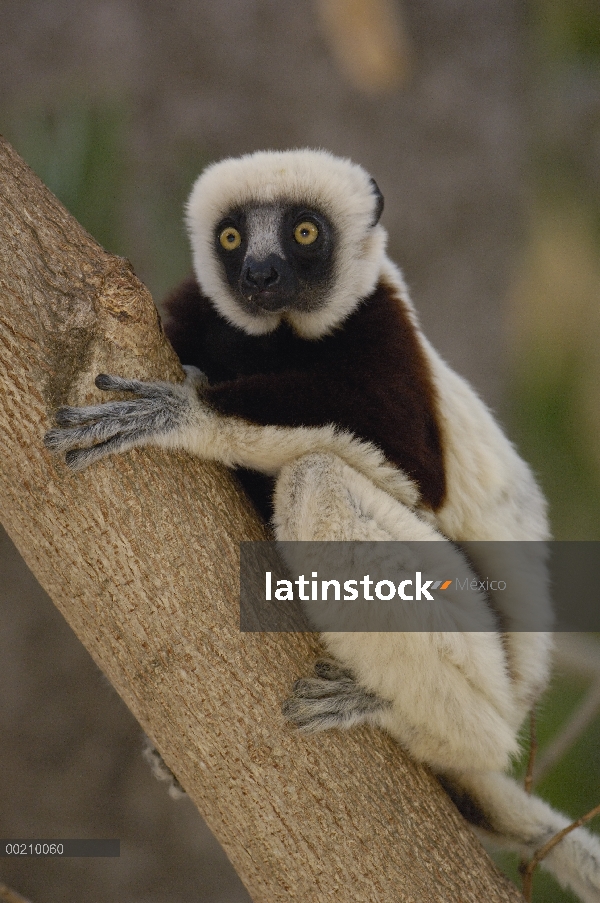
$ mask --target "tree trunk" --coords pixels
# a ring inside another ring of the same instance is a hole
[[[3,451],[0,470],[1,518],[24,559],[157,746],[224,847],[256,903],[282,901],[357,903],[364,901],[517,901],[521,896],[495,869],[432,776],[382,733],[369,729],[304,736],[284,723],[279,709],[294,677],[308,673],[319,646],[314,636],[305,634],[241,634],[238,625],[238,542],[265,537],[263,528],[223,468],[206,465],[186,455],[147,450],[115,457],[75,476],[45,452],[41,439],[57,404],[82,403],[100,398],[92,379],[100,370],[145,378],[179,379],[182,370],[162,333],[152,300],[125,260],[106,254],[76,223],[5,142],[0,142],[0,440]]]

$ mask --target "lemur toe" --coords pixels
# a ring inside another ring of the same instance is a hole
[[[352,671],[342,668],[336,661],[329,659],[318,659],[314,665],[314,671],[317,677],[330,681],[344,679],[353,679]]]

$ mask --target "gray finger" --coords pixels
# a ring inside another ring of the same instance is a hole
[[[129,437],[124,437],[121,435],[116,436],[102,443],[83,449],[74,449],[67,452],[65,459],[67,465],[71,471],[80,471],[87,467],[91,464],[113,453],[122,452],[139,445],[141,436],[133,435]]]
[[[95,385],[100,389],[104,391],[109,391],[130,392],[148,398],[156,398],[172,393],[173,384],[156,382],[148,382],[132,379],[127,379],[107,374],[99,374],[95,380]]]

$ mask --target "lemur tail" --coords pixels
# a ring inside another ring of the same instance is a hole
[[[529,795],[512,779],[501,773],[465,773],[442,778],[441,782],[462,813],[475,827],[482,838],[490,840],[495,846],[518,853],[528,859],[552,837],[570,824],[569,819],[554,810],[539,798]],[[600,839],[581,827],[568,834],[549,852],[539,865],[554,875],[562,886],[570,888],[585,903],[600,903]]]

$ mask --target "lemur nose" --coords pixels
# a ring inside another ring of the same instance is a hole
[[[248,260],[246,268],[244,272],[244,281],[249,288],[263,290],[274,287],[280,281],[280,274],[278,270],[274,265],[272,259],[267,258],[265,261]]]

